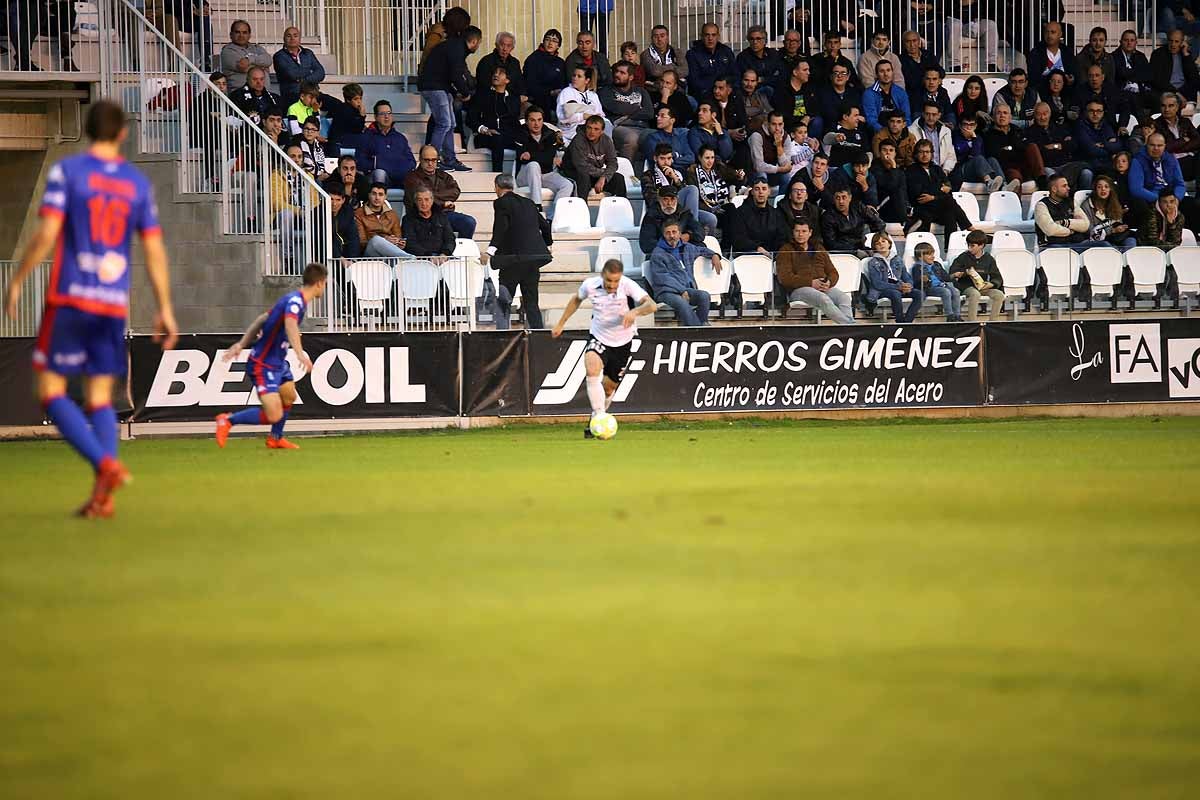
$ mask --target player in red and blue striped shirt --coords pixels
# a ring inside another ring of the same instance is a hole
[[[47,414],[64,437],[94,468],[96,477],[92,495],[78,513],[86,517],[105,517],[113,514],[112,492],[130,480],[129,473],[117,459],[118,428],[111,400],[115,379],[126,372],[125,332],[128,318],[131,244],[135,231],[143,240],[147,269],[159,310],[155,324],[156,336],[162,336],[164,350],[174,346],[177,331],[169,293],[167,259],[149,179],[122,158],[119,151],[127,135],[125,114],[118,104],[103,100],[90,107],[86,122],[89,150],[56,163],[51,169],[40,210],[41,224],[25,251],[18,270],[7,290],[5,306],[10,317],[16,317],[23,280],[54,250],[46,303],[33,358],[39,396]],[[66,396],[69,376],[83,375],[87,414]]]
[[[266,441],[267,447],[274,449],[300,449],[297,445],[283,438],[283,429],[297,395],[293,375],[286,359],[289,348],[293,350],[306,372],[311,372],[313,364],[301,346],[300,326],[303,321],[308,303],[324,294],[328,272],[323,265],[311,263],[304,270],[303,287],[282,296],[268,312],[258,317],[245,333],[242,339],[226,352],[224,359],[229,362],[250,345],[251,350],[246,366],[260,401],[260,408],[247,408],[232,414],[220,414],[216,421],[216,442],[224,449],[231,428],[236,425],[257,424],[271,424],[271,430]]]

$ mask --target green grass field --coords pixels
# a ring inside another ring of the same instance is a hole
[[[300,453],[266,451],[260,439],[236,439],[225,452],[203,440],[137,441],[122,451],[137,480],[118,497],[118,519],[86,523],[68,518],[90,485],[86,471],[61,443],[0,444],[0,798],[483,798],[632,800],[636,798],[1196,798],[1200,788],[1200,418],[942,423],[768,423],[626,426],[611,443],[584,442],[577,426],[306,439]]]

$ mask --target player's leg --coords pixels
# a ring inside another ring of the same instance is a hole
[[[85,406],[94,435],[108,457],[117,459],[119,433],[117,418],[112,403],[112,394],[114,383],[113,375],[94,375],[86,378],[84,384]]]
[[[604,369],[604,362],[600,354],[592,350],[585,352],[586,386],[592,416],[602,413],[605,407],[606,392],[603,375]]]
[[[67,396],[67,376],[48,371],[43,371],[38,374],[37,386],[39,399],[46,413],[67,442],[97,471],[105,457],[105,450],[93,431],[88,419],[78,405]]]
[[[249,363],[247,367],[260,400],[260,408],[248,407],[232,414],[226,413],[220,414],[216,419],[216,430],[215,435],[218,446],[224,448],[230,431],[235,425],[264,425],[276,423],[282,415],[282,404],[279,397],[279,383],[280,373],[257,364]]]
[[[294,402],[297,396],[294,381],[289,380],[280,386],[280,390],[277,396],[280,403],[280,417],[274,421],[267,439],[267,446],[273,449],[300,449],[299,446],[283,438],[283,430]]]

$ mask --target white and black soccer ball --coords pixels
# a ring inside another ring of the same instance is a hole
[[[590,429],[592,433],[597,439],[604,440],[610,439],[616,435],[618,428],[618,423],[616,419],[612,414],[606,413],[601,413],[593,416],[590,422]]]

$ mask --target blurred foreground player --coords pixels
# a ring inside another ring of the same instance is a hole
[[[606,411],[631,357],[631,344],[637,333],[636,317],[655,313],[658,305],[638,284],[623,275],[623,263],[618,259],[609,259],[604,265],[601,275],[586,279],[568,303],[552,332],[554,339],[560,336],[567,321],[587,298],[592,301],[592,315],[589,340],[585,349],[586,389],[593,417]],[[584,438],[594,438],[589,426],[585,426]],[[630,307],[631,298],[636,306]]]
[[[253,341],[246,368],[260,400],[260,408],[247,408],[232,414],[220,414],[216,420],[216,442],[224,449],[231,428],[235,425],[270,424],[271,429],[266,440],[267,448],[297,450],[299,446],[282,437],[283,429],[297,395],[293,376],[286,358],[289,347],[294,350],[306,373],[312,371],[312,362],[302,348],[300,329],[308,303],[324,294],[328,271],[320,264],[310,263],[305,268],[302,288],[283,295],[269,311],[259,316],[246,331],[241,340],[225,353],[224,359],[229,362]]]
[[[86,133],[91,145],[86,152],[62,160],[51,168],[40,210],[41,224],[24,252],[18,271],[6,291],[5,307],[10,317],[16,318],[23,280],[54,250],[46,303],[33,358],[39,399],[65,440],[96,470],[92,495],[77,513],[85,518],[108,517],[114,512],[112,493],[130,480],[130,474],[117,458],[118,427],[111,400],[115,378],[126,373],[127,360],[124,340],[128,316],[130,277],[129,264],[132,233],[141,234],[148,272],[158,308],[154,330],[164,349],[172,348],[178,336],[168,286],[168,266],[150,180],[121,157],[120,148],[127,134],[125,114],[118,104],[104,100],[94,103],[87,114]],[[86,413],[67,397],[68,377],[82,374]]]

